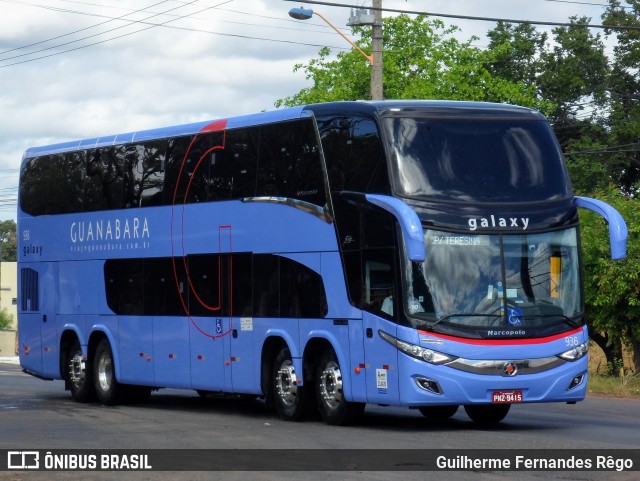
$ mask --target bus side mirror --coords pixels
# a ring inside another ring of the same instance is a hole
[[[628,234],[627,226],[621,214],[614,208],[608,204],[602,201],[586,197],[575,196],[576,205],[581,208],[585,208],[593,211],[600,215],[608,222],[609,228],[610,243],[611,249],[611,258],[615,260],[626,258],[626,253]]]
[[[401,200],[393,197],[375,194],[366,194],[365,197],[368,202],[381,208],[389,212],[398,220],[407,250],[409,259],[414,262],[424,262],[426,254],[424,236],[422,225],[418,216],[414,210]]]

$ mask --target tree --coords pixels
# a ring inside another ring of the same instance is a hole
[[[612,262],[609,257],[608,230],[603,219],[591,212],[585,211],[580,213],[585,279],[585,296],[588,322],[592,339],[602,348],[609,363],[615,363],[616,359],[621,359],[621,344],[623,343],[633,350],[635,370],[640,371],[640,200],[625,196],[613,185],[606,190],[596,193],[597,197],[607,202],[616,208],[626,220],[629,230],[628,254],[626,259],[620,261]]]
[[[638,297],[640,286],[640,253],[636,251],[640,203],[629,194],[637,192],[640,179],[640,71],[640,31],[616,31],[618,43],[612,63],[608,59],[601,36],[584,26],[591,19],[572,17],[568,25],[555,28],[551,34],[540,33],[530,24],[513,25],[501,22],[487,33],[489,47],[485,50],[474,47],[475,37],[464,43],[456,39],[459,29],[424,16],[413,18],[402,16],[384,19],[384,97],[397,99],[428,98],[504,102],[536,108],[549,117],[563,150],[569,153],[567,162],[576,193],[608,200],[622,212],[630,227],[629,257],[626,261],[612,262],[609,258],[607,227],[594,213],[581,212],[587,312],[592,336],[603,348],[610,363],[620,356],[622,342],[634,350],[636,368],[640,367],[640,311]],[[354,50],[333,57],[329,49],[323,48],[318,57],[294,68],[303,70],[313,85],[275,104],[279,107],[329,101],[369,98],[369,64]],[[606,23],[640,27],[640,0],[626,2],[633,8],[623,8],[618,0],[612,0],[603,18]],[[361,27],[353,30],[360,37],[359,44],[366,51],[371,45],[371,30]],[[612,153],[611,145],[627,145]]]
[[[535,28],[528,24],[514,25],[501,22],[487,34],[490,40],[489,48],[493,53],[495,61],[488,65],[492,75],[524,84],[548,106],[552,106],[546,113],[563,148],[567,147],[572,140],[584,138],[586,131],[592,130],[595,120],[594,115],[583,116],[585,112],[601,113],[607,100],[606,86],[609,72],[609,65],[601,35],[593,35],[585,25],[589,23],[589,18],[571,17],[569,26],[553,28],[553,48],[548,47],[546,34],[537,32]]]
[[[532,87],[519,80],[506,79],[492,74],[488,66],[495,61],[494,52],[479,49],[471,45],[475,37],[466,42],[459,41],[452,35],[460,30],[456,27],[446,27],[442,21],[430,19],[423,15],[412,18],[406,15],[384,19],[383,81],[385,98],[406,99],[428,98],[458,100],[472,100],[504,102],[528,106],[547,111],[552,107],[537,96]],[[341,52],[333,59],[329,48],[321,48],[318,58],[312,59],[306,64],[297,64],[293,70],[304,70],[307,78],[314,83],[294,95],[276,102],[276,107],[340,100],[353,100],[369,98],[370,80],[369,65],[357,51]],[[362,37],[358,44],[364,50],[370,50],[371,40],[371,30],[360,26],[353,31]]]
[[[607,34],[615,37],[617,42],[614,48],[614,60],[609,84],[610,104],[609,127],[611,134],[611,145],[624,147],[621,151],[610,159],[615,181],[628,193],[634,192],[640,180],[640,150],[637,145],[640,134],[640,73],[637,68],[640,57],[640,30],[618,30],[608,29]],[[609,6],[603,16],[603,24],[640,28],[640,0],[627,0],[624,6],[617,0],[610,0]]]
[[[16,261],[17,248],[16,231],[16,223],[12,220],[7,220],[3,221],[0,221],[0,248],[1,250],[0,261]]]

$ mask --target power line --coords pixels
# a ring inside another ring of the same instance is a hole
[[[562,22],[542,21],[513,19],[493,17],[485,17],[461,15],[437,13],[421,11],[386,8],[380,8],[366,7],[370,10],[376,10],[394,13],[414,15],[423,15],[433,17],[451,18],[474,21],[497,22],[549,26],[574,27],[582,27],[602,29],[608,29],[618,31],[640,31],[640,27],[593,24],[585,24]],[[349,8],[357,9],[362,7],[358,5],[348,4],[340,4],[331,2],[308,0],[303,0],[304,3],[327,6]],[[300,3],[301,0],[283,0],[289,2],[295,2]]]
[[[130,25],[136,23],[144,25],[148,25],[148,27],[124,34],[88,44],[58,52],[4,65],[0,65],[0,69],[43,59],[93,46],[124,37],[156,27],[161,27],[192,32],[207,33],[207,34],[268,42],[272,42],[317,47],[328,47],[341,50],[345,49],[344,47],[285,40],[236,34],[223,33],[193,28],[168,25],[168,23],[195,15],[209,9],[216,8],[221,5],[228,3],[234,0],[230,0],[215,6],[206,8],[188,15],[178,16],[166,22],[160,23],[147,22],[143,20],[126,20]],[[67,10],[67,12],[85,15],[106,17],[104,15],[93,14],[82,12]],[[32,5],[41,8],[50,9],[49,7],[38,5]],[[75,41],[75,42],[98,35],[96,34]],[[0,59],[0,62],[8,60],[15,57]],[[20,55],[22,56],[31,55],[38,52],[32,52],[29,54]],[[100,34],[103,34],[117,29],[112,29]],[[25,3],[23,2],[15,1],[12,3]],[[107,17],[115,21],[115,17]],[[11,0],[0,0],[1,1],[13,1]],[[58,47],[67,44],[62,44],[57,46]]]
[[[131,12],[116,18],[111,18],[108,20],[80,29],[71,32],[47,39],[19,47],[14,48],[0,52],[0,56],[10,52],[27,48],[61,38],[68,36],[103,25],[114,21],[123,19],[130,15],[141,12],[164,3],[171,0],[164,0],[148,7],[137,10]],[[52,10],[58,10],[51,7],[36,5],[39,7]],[[19,3],[24,4],[24,2],[20,2],[8,0],[1,0],[3,1],[13,3]]]
[[[597,149],[590,149],[579,151],[565,152],[564,155],[566,156],[595,154],[614,153],[632,152],[636,153],[640,152],[640,143],[631,143],[627,144],[623,144],[612,146],[605,147]],[[629,149],[626,147],[635,147],[639,147],[635,149]]]
[[[95,37],[127,27],[135,23],[142,23],[147,20],[155,17],[160,16],[167,12],[173,11],[195,3],[200,0],[193,0],[185,5],[176,6],[170,9],[165,12],[159,13],[154,14],[140,21],[133,21],[125,20],[131,23],[126,25],[122,25],[105,31],[90,35],[81,38],[49,47],[44,48],[33,52],[22,54],[11,57],[6,57],[0,61],[5,61],[30,55],[34,55],[38,53],[50,50],[68,45],[82,41],[91,38]],[[180,19],[185,18],[190,16],[192,14],[188,14],[171,20],[168,20],[167,23]],[[154,25],[125,35],[128,35],[152,28],[158,25],[153,24]],[[212,8],[216,8],[215,6],[213,7],[208,7],[195,13],[201,12]],[[229,3],[234,0],[228,0],[219,5]],[[58,55],[72,50],[66,50],[68,51],[60,52],[53,55]],[[117,20],[123,18],[121,17],[112,20]],[[45,58],[49,56],[39,57],[40,58]],[[86,46],[96,45],[95,44],[91,44]],[[114,38],[120,38],[119,36]]]

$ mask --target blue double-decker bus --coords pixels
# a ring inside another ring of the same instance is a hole
[[[613,258],[625,257],[626,225],[616,210],[597,200],[574,196],[559,146],[546,119],[536,111],[508,105],[429,101],[382,101],[329,103],[32,148],[23,155],[19,193],[19,346],[22,369],[43,379],[61,379],[76,401],[110,404],[148,397],[153,390],[165,387],[191,389],[202,395],[241,395],[262,397],[286,420],[299,420],[317,410],[328,424],[345,424],[361,413],[367,403],[413,407],[429,418],[447,418],[462,406],[475,422],[501,422],[513,403],[579,402],[586,394],[588,336],[583,302],[578,207],[593,209],[608,220]]]

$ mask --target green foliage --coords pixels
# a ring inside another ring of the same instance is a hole
[[[604,337],[605,345],[600,347],[615,346],[625,343],[633,348],[640,340],[640,200],[622,195],[618,189],[612,185],[608,190],[597,192],[596,196],[614,206],[626,220],[629,231],[627,259],[614,262],[610,260],[609,254],[608,229],[602,218],[589,211],[581,211],[581,233],[585,278],[585,296],[588,320],[592,334],[601,333]],[[616,362],[615,359],[608,359],[609,362]]]
[[[513,25],[501,22],[488,32],[489,46],[485,50],[475,46],[477,38],[460,42],[458,28],[424,16],[412,17],[401,15],[384,19],[383,81],[385,98],[471,100],[513,103],[538,109],[550,118],[561,147],[567,154],[567,164],[576,193],[602,199],[616,207],[626,219],[630,233],[627,259],[615,263],[609,259],[608,230],[602,218],[588,211],[581,212],[587,314],[592,336],[605,351],[608,362],[614,362],[621,356],[621,344],[625,343],[633,352],[636,368],[640,369],[640,202],[637,198],[640,184],[640,30],[607,30],[606,34],[615,44],[613,58],[607,57],[602,36],[584,26],[592,19],[571,17],[568,25],[557,27],[548,35],[527,24]],[[294,68],[304,71],[311,85],[290,97],[277,101],[277,107],[341,100],[369,99],[370,89],[370,65],[355,49],[333,56],[328,48],[322,48],[317,58]],[[603,24],[640,27],[640,0],[611,0],[602,18]],[[371,52],[371,28],[359,26],[353,32],[361,49]]]
[[[16,235],[16,223],[12,220],[6,220],[4,221],[0,221],[0,245],[1,253],[0,261],[16,261],[17,244]]]
[[[414,18],[404,15],[384,19],[383,81],[385,98],[404,99],[431,99],[470,100],[504,102],[528,106],[547,111],[553,106],[536,96],[535,87],[520,80],[513,80],[493,75],[488,66],[496,61],[496,53],[471,46],[476,37],[462,43],[452,35],[459,30],[455,27],[448,27],[441,21],[422,16]],[[322,48],[317,58],[312,59],[306,64],[295,65],[295,71],[302,70],[313,84],[294,95],[276,102],[277,107],[341,100],[367,99],[370,95],[370,67],[365,58],[355,50],[332,57],[330,49]],[[370,51],[371,39],[370,29],[358,28],[353,30],[363,38],[357,43],[363,50]]]
[[[12,316],[8,313],[6,309],[2,309],[0,312],[0,330],[6,330],[12,327],[13,323],[13,316]]]

